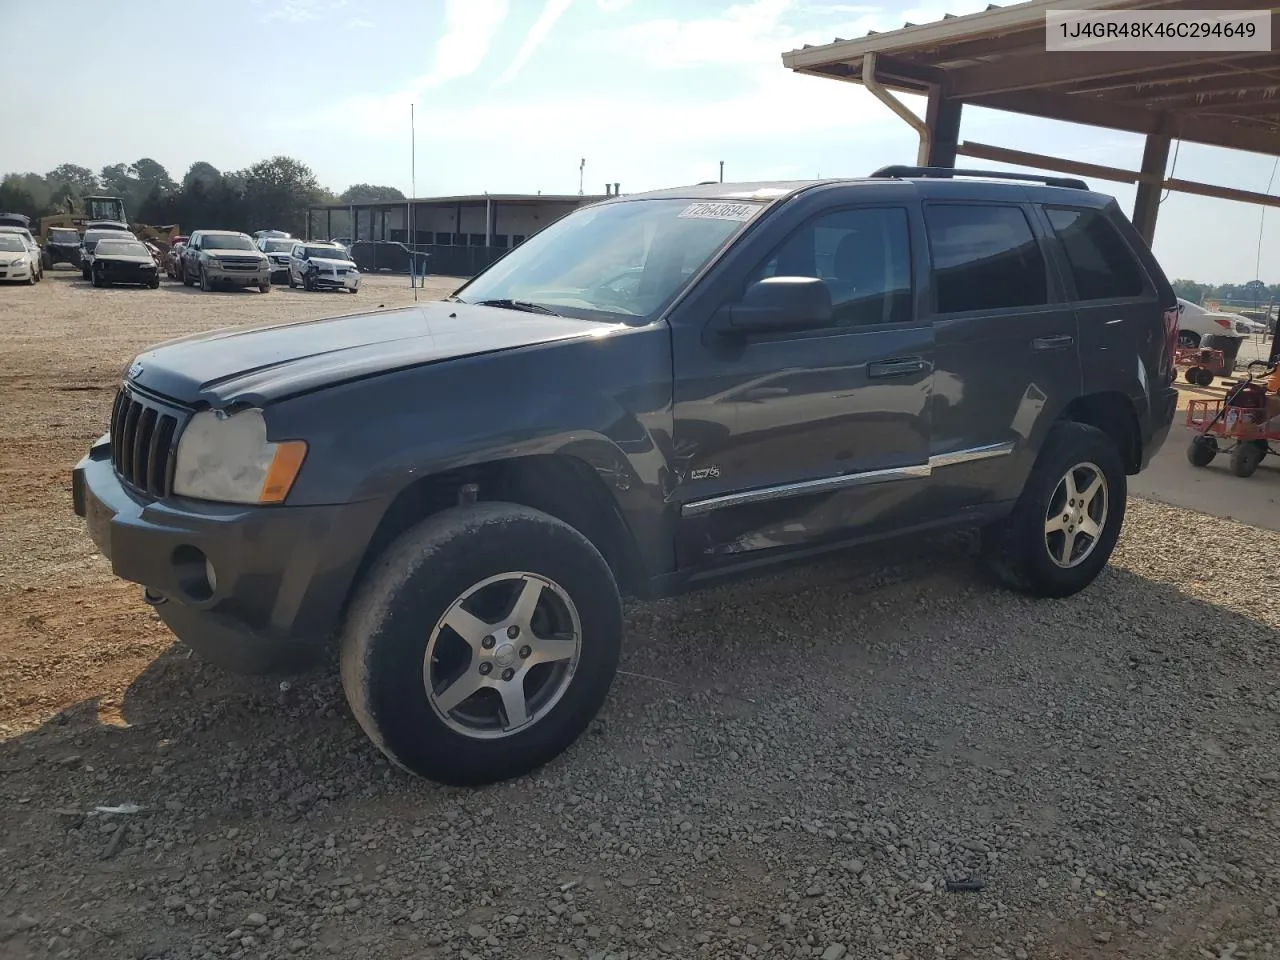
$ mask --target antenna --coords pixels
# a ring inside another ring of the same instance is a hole
[[[722,159],[719,163],[719,182],[722,183],[724,182],[724,162]]]
[[[584,185],[585,162],[585,158],[581,158],[580,163],[579,192],[579,196],[583,196],[584,190],[583,183]]]

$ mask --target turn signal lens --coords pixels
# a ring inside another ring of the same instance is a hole
[[[299,472],[307,452],[307,444],[303,441],[284,441],[275,443],[276,450],[259,495],[259,503],[269,504],[282,503],[287,496]]]

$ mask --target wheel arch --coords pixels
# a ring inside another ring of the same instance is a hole
[[[373,562],[398,536],[425,518],[474,497],[477,502],[500,501],[516,503],[548,513],[575,528],[601,552],[623,594],[642,595],[647,591],[649,576],[635,538],[623,513],[596,466],[581,457],[563,452],[525,455],[478,462],[420,476],[403,486],[389,503],[363,553],[351,584],[353,591]]]
[[[1117,390],[1090,394],[1076,398],[1064,410],[1058,419],[1089,425],[1100,430],[1112,439],[1120,453],[1127,473],[1132,476],[1140,472],[1142,457],[1142,440],[1137,412],[1132,399]]]

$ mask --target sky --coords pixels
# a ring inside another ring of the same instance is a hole
[[[793,74],[781,65],[781,53],[798,47],[986,9],[987,0],[938,0],[939,6],[811,0],[224,0],[215,5],[132,0],[103,7],[100,0],[59,0],[57,20],[93,29],[59,30],[56,48],[49,47],[49,8],[20,0],[0,0],[5,10],[6,70],[38,80],[43,95],[0,100],[0,130],[21,134],[0,138],[0,172],[46,171],[65,161],[95,168],[152,156],[177,179],[198,159],[228,171],[280,153],[299,158],[335,193],[356,182],[391,185],[420,196],[491,192],[578,193],[581,159],[588,194],[616,181],[625,193],[715,179],[724,160],[726,180],[860,176],[888,163],[914,163],[917,136],[904,122],[860,86]],[[1154,250],[1170,277],[1240,283],[1258,277],[1280,283],[1280,212],[1232,202],[1171,193],[1162,205]],[[961,139],[1131,169],[1141,165],[1142,139],[1131,135],[966,107]],[[1265,192],[1275,170],[1275,158],[1182,144],[1172,172],[1177,177]],[[1131,213],[1133,187],[1094,181],[1093,187],[1114,194]],[[922,114],[922,99],[903,99]]]

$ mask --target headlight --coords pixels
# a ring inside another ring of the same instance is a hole
[[[307,452],[306,442],[296,441],[267,442],[265,421],[261,409],[250,409],[230,414],[223,411],[203,411],[194,415],[183,432],[178,446],[173,487],[175,494],[206,500],[225,502],[270,504],[283,502],[292,486]]]

